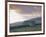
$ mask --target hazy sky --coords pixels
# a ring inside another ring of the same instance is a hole
[[[15,9],[18,10],[16,9],[21,10],[20,12],[21,14],[25,14],[36,13],[38,12],[41,13],[41,6],[33,5],[10,5],[11,9]]]
[[[10,11],[10,23],[18,22],[30,19],[38,17],[41,17],[41,9],[42,7],[41,6],[33,5],[22,5],[12,4],[8,7],[11,7],[8,9],[10,9],[9,13]]]

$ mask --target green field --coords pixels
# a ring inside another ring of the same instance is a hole
[[[40,26],[30,27],[17,27],[19,28],[13,27],[13,30],[12,28],[10,32],[23,32],[34,31],[40,31],[41,30],[41,26],[39,25]]]
[[[34,31],[40,31],[41,29],[41,17],[37,17],[39,18],[36,18],[29,20],[23,22],[19,22],[11,24],[12,25],[17,25],[15,26],[10,26],[10,32],[23,32]]]

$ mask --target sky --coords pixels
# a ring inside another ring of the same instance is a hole
[[[33,18],[40,17],[41,17],[41,6],[33,5],[22,5],[14,4],[10,4],[9,9],[10,16],[9,14],[10,18],[9,16],[10,20],[10,23],[20,22],[21,21],[25,21]]]
[[[35,6],[31,5],[16,5],[18,4],[14,5],[16,4],[12,4],[10,5],[11,9],[18,9],[22,11],[21,13],[24,14],[29,14],[27,13],[31,14],[29,13],[39,12],[40,14],[41,10],[41,6],[33,5]]]

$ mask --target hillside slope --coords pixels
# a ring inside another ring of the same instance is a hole
[[[41,17],[37,17],[37,18],[30,19],[25,21],[15,23],[9,24],[12,25],[11,27],[10,25],[10,32],[20,32],[31,31],[37,31],[41,30]],[[14,25],[15,26],[13,26],[13,25]]]

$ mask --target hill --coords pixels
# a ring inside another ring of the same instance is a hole
[[[18,22],[9,25],[12,25],[12,26],[10,26],[10,32],[25,32],[25,31],[38,31],[41,30],[41,17],[34,18],[25,21],[27,21]],[[14,26],[13,26],[14,25]]]

